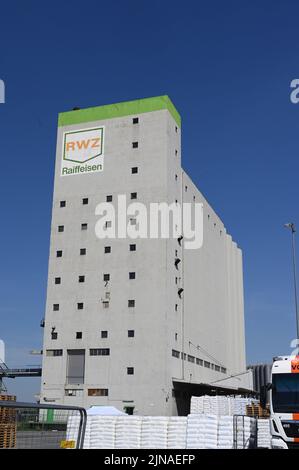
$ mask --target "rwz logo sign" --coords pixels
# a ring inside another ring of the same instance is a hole
[[[294,373],[299,373],[299,357],[297,360],[297,358],[291,361],[291,372]]]
[[[65,132],[63,136],[63,153],[61,175],[78,174],[86,172],[95,172],[103,170],[103,159],[104,137],[104,127],[96,128]]]

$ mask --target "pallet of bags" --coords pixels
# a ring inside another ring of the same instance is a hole
[[[89,449],[90,447],[91,429],[92,416],[87,416],[86,426],[84,438],[83,448],[85,449]]]
[[[147,416],[142,418],[141,439],[141,448],[146,449],[167,449],[167,443],[168,425],[169,417],[159,416]]]
[[[218,424],[218,419],[216,415],[204,414],[194,415],[196,414],[190,414],[187,418],[187,443],[186,447],[196,449],[217,449]]]
[[[203,397],[199,397],[193,396],[191,397],[190,410],[190,414],[199,414],[204,412],[203,406],[204,407]]]
[[[210,396],[209,399],[209,408],[205,410],[205,413],[214,415],[218,415],[218,396]]]
[[[167,443],[167,448],[172,449],[182,449],[186,448],[186,443],[187,421],[187,417],[170,417],[168,422]]]
[[[204,438],[204,448],[207,449],[217,449],[218,439],[218,417],[215,415],[203,415],[202,417],[204,429],[205,429]]]
[[[233,417],[231,416],[220,416],[218,422],[218,448],[223,449],[232,449],[233,447]]]
[[[75,441],[75,445],[77,444],[78,432],[79,432],[80,416],[69,416],[67,421],[66,438],[67,441]]]
[[[206,414],[212,414],[212,407],[211,397],[207,395],[203,396],[203,409],[204,409],[203,413]]]
[[[261,418],[257,420],[258,428],[258,447],[269,448],[271,448],[271,439],[270,424],[270,420],[268,419]]]
[[[245,416],[239,416],[235,417],[236,421],[235,420],[236,426],[236,434],[235,434],[237,449],[241,449],[246,448],[248,447],[249,441],[250,436],[255,434],[255,420],[256,419]]]
[[[186,445],[186,449],[204,449],[204,429],[202,425],[202,419],[201,421],[202,414],[189,414],[187,417],[187,422]]]
[[[116,416],[89,416],[89,428],[87,431],[88,439],[86,439],[86,443],[84,440],[84,448],[95,449],[115,449],[115,441]]]
[[[228,416],[229,414],[229,397],[223,396],[218,396],[218,416]]]
[[[142,417],[140,416],[119,416],[116,421],[115,428],[115,449],[139,449],[141,444],[141,439]]]
[[[212,414],[220,416],[223,415],[230,415],[230,410],[229,397],[223,396],[210,396],[206,395],[199,397],[192,397],[191,400],[190,410],[190,414],[198,414],[202,413],[207,414]]]

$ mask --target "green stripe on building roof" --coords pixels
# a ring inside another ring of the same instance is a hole
[[[58,122],[59,127],[87,122],[103,120],[127,116],[130,115],[136,115],[148,112],[157,111],[167,109],[175,120],[179,127],[181,127],[181,117],[170,99],[167,95],[124,102],[101,106],[82,109],[59,113]]]

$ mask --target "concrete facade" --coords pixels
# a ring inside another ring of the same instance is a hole
[[[86,109],[61,114],[58,130],[44,337],[41,401],[84,406],[110,404],[122,410],[126,407],[134,408],[134,413],[146,415],[169,415],[178,413],[172,382],[232,385],[239,388],[252,386],[246,372],[242,267],[242,253],[226,230],[222,222],[181,167],[181,139],[180,118],[167,96],[149,99],[96,108],[89,115]],[[100,239],[95,236],[95,225],[100,216],[94,214],[96,206],[111,196],[114,205],[119,194],[126,194],[128,202],[141,202],[147,205],[152,202],[202,202],[204,207],[204,241],[201,249],[188,250],[175,239]],[[103,172],[61,176],[61,163],[64,132],[95,128],[105,126]],[[69,377],[83,358],[71,359],[69,351],[80,350],[85,352],[84,379],[74,380]],[[90,355],[92,350],[109,349],[109,355]],[[135,300],[135,306],[129,307],[128,300]],[[137,193],[137,199],[130,200],[131,193]],[[130,244],[136,244],[136,251],[130,251]],[[110,279],[104,281],[103,274],[110,274]],[[135,279],[129,279],[129,272],[135,273]],[[128,368],[134,368],[134,373],[128,376]],[[132,167],[138,167],[138,173],[132,173]],[[177,269],[174,262],[177,257],[180,261]],[[180,288],[185,289],[180,297],[177,292]],[[128,330],[134,331],[134,337],[128,336]],[[88,224],[86,230],[82,230],[81,224]],[[86,254],[80,255],[80,249],[86,249]],[[108,245],[112,252],[104,253]],[[57,258],[57,251],[62,251],[62,256]],[[84,282],[79,282],[79,276],[84,276]],[[55,278],[60,278],[60,284],[55,284]],[[138,147],[133,148],[133,142],[138,142]],[[84,309],[77,309],[82,302]]]

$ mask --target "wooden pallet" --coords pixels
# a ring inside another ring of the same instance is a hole
[[[16,419],[16,409],[10,408],[1,408],[0,406],[0,424],[5,424],[14,423]]]
[[[17,409],[13,408],[0,407],[0,448],[16,448],[16,410]],[[1,406],[1,401],[16,401],[16,396],[12,395],[8,395],[2,394],[0,397],[0,404]]]
[[[263,408],[259,405],[261,404],[252,404],[246,406],[246,415],[251,417],[260,418],[268,418],[270,415],[269,405],[267,405],[266,409]]]
[[[16,424],[0,424],[0,448],[14,448],[16,445]]]
[[[16,419],[16,409],[3,407],[0,406],[0,424],[10,424],[8,423],[14,424]],[[0,404],[1,406],[1,401],[15,401],[16,397],[12,395],[0,395]]]
[[[16,401],[16,396],[12,395],[10,395],[0,394],[0,401]]]

